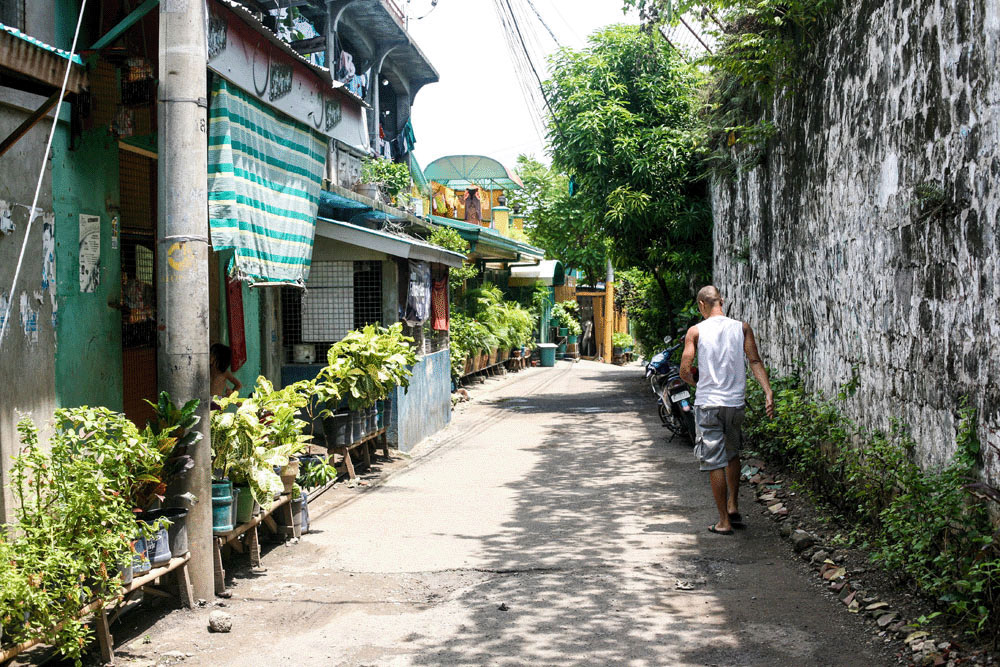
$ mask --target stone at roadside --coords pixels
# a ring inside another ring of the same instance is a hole
[[[857,600],[855,598],[848,606],[848,611],[852,613],[859,613],[860,609],[860,606]]]
[[[865,612],[872,612],[888,608],[889,606],[886,602],[877,601],[869,604],[865,607]]]
[[[772,492],[762,494],[759,498],[760,501],[765,504],[772,503],[777,499],[777,495]]]
[[[887,628],[892,622],[896,620],[897,616],[895,612],[890,612],[882,615],[877,618],[876,622],[879,628]]]
[[[854,602],[855,594],[852,592],[841,598],[841,601],[844,605],[849,607],[852,602]]]
[[[812,563],[821,563],[829,558],[829,553],[823,549],[819,549],[812,554],[811,559]]]
[[[912,645],[919,641],[923,641],[927,637],[929,633],[926,631],[913,631],[903,640],[905,644]]]
[[[785,524],[780,529],[780,533],[782,537],[789,538],[792,534],[794,530],[791,525]]]
[[[228,613],[220,611],[213,611],[209,617],[209,631],[217,633],[227,633],[231,631],[233,623],[233,617]]]
[[[811,546],[801,551],[800,556],[805,561],[809,562],[816,551],[818,551],[818,547],[814,546]]]
[[[836,593],[840,593],[844,588],[847,582],[843,581],[836,581],[830,583],[830,587],[832,591]]]
[[[784,509],[784,505],[779,502],[768,506],[768,511],[772,514],[777,514]]]
[[[841,550],[835,550],[832,555],[832,559],[837,563],[841,563],[845,561],[847,556],[845,552]]]
[[[802,530],[796,530],[791,537],[793,548],[796,552],[801,552],[815,544],[816,540],[814,536],[807,532]]]
[[[829,581],[837,580],[846,576],[846,570],[841,567],[830,567],[822,576],[823,579]]]
[[[161,658],[176,660],[184,660],[187,656],[186,654],[180,651],[168,651],[161,654]]]

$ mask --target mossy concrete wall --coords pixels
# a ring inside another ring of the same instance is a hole
[[[999,244],[1000,184],[1000,0],[868,0],[848,4],[816,48],[815,62],[804,62],[802,87],[777,99],[771,112],[778,131],[757,168],[737,176],[720,177],[714,182],[715,275],[732,315],[750,321],[758,333],[766,362],[782,373],[792,372],[801,361],[811,387],[830,395],[858,369],[860,389],[845,409],[864,426],[885,428],[894,417],[908,425],[917,441],[919,458],[927,465],[942,462],[953,452],[959,399],[966,395],[977,410],[980,437],[1000,441],[1000,248]],[[918,184],[935,183],[943,187],[943,210],[925,215],[939,203],[926,198],[916,207]]]
[[[84,133],[77,148],[70,152],[68,132],[59,134],[53,150],[54,200],[56,227],[57,314],[55,360],[56,397],[60,406],[100,405],[116,410],[122,410],[122,353],[121,340],[122,318],[118,305],[121,297],[121,273],[120,250],[112,247],[112,220],[119,208],[118,142],[104,129]],[[92,215],[101,217],[100,262],[100,282],[94,292],[81,292],[79,276],[79,215]]]

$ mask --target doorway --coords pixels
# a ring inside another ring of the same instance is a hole
[[[123,149],[119,151],[121,219],[121,278],[123,413],[141,428],[153,415],[154,410],[146,401],[156,402],[158,382],[157,365],[156,298],[157,294],[156,227],[157,205],[156,196],[157,160],[146,155]]]

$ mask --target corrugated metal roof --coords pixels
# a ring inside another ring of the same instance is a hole
[[[0,66],[21,75],[55,88],[61,88],[70,56],[68,52],[49,45],[15,28],[0,23]],[[77,93],[88,87],[88,80],[83,61],[77,54],[72,57],[73,64],[67,85],[68,92]]]

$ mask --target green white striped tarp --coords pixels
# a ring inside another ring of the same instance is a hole
[[[237,269],[241,277],[257,282],[280,282],[304,284],[309,274],[319,198],[327,153],[326,137],[266,105],[220,77],[214,77],[209,117],[209,213],[212,243],[216,250],[234,249]]]

